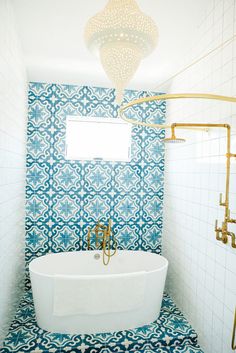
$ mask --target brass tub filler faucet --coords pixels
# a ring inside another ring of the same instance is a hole
[[[88,229],[87,242],[88,240],[88,250],[90,250],[91,242],[91,234],[95,232],[95,244],[96,248],[102,248],[103,256],[103,263],[104,265],[108,265],[110,261],[110,258],[116,254],[117,250],[117,240],[116,240],[112,231],[112,222],[110,218],[107,226],[103,224],[98,221],[96,225],[93,229],[89,228]],[[112,240],[114,245],[114,249],[111,249],[111,244]]]

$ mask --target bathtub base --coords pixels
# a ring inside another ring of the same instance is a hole
[[[81,352],[86,353],[117,352],[121,353],[134,352],[143,352],[147,350],[151,353],[159,351],[177,353],[183,352],[200,353],[204,353],[197,344],[197,334],[170,298],[169,296],[164,295],[163,303],[159,319],[158,321],[146,326],[140,327],[133,330],[114,332],[103,335],[98,334],[96,335],[51,335],[46,331],[40,330],[35,319],[33,301],[31,292],[27,291],[21,301],[15,318],[5,339],[1,352],[8,353],[13,353],[52,352]],[[178,327],[175,325],[178,321]]]
[[[147,321],[141,317],[136,314],[132,315],[132,313],[124,313],[127,315],[114,315],[111,317],[108,316],[104,317],[87,317],[83,316],[67,317],[63,317],[63,319],[53,318],[51,323],[40,322],[40,319],[37,319],[37,323],[40,328],[47,331],[52,333],[69,334],[75,335],[86,334],[109,333],[119,331],[131,330],[142,326],[151,325],[154,321],[158,319],[159,313],[152,321]]]

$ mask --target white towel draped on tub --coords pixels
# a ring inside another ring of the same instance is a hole
[[[88,276],[69,276],[55,275],[54,280],[54,292],[53,315],[58,316],[76,315],[80,314],[89,315],[96,315],[108,313],[131,311],[142,306],[144,302],[144,298],[146,283],[146,271],[136,273],[128,274]]]

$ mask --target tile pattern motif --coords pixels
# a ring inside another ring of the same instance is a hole
[[[160,317],[154,323],[130,330],[108,333],[85,335],[74,335],[50,333],[39,328],[36,323],[33,303],[31,291],[26,291],[18,310],[15,319],[12,323],[10,330],[5,340],[1,353],[21,353],[25,352],[36,353],[44,353],[48,352],[57,353],[61,352],[78,353],[84,353],[141,352],[150,353],[154,352],[165,353],[204,353],[197,344],[197,334],[186,320],[180,311],[174,304],[168,295],[164,295]]]
[[[134,127],[132,131],[132,158],[129,163],[119,162],[69,161],[64,158],[66,121],[67,115],[75,115],[116,118],[118,114],[118,107],[114,103],[114,90],[102,88],[36,83],[29,83],[29,110],[27,151],[26,224],[26,259],[27,263],[36,257],[51,252],[85,250],[87,245],[86,239],[88,226],[94,226],[98,218],[105,223],[110,217],[113,221],[113,229],[118,241],[120,249],[140,249],[159,253],[161,249],[163,187],[164,155],[164,147],[161,141],[164,137],[164,130],[147,129],[142,127]],[[166,106],[164,101],[147,104],[128,111],[128,115],[141,119],[145,116],[149,116],[149,120],[164,123],[165,119]],[[154,92],[127,91],[125,95],[126,101],[154,94]]]

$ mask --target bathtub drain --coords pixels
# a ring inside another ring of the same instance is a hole
[[[100,259],[100,254],[95,254],[94,257],[95,261],[96,260]]]

